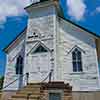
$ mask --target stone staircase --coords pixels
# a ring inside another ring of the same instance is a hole
[[[39,100],[41,93],[40,94],[41,90],[41,84],[39,83],[31,83],[33,84],[29,84],[20,90],[17,91],[15,95],[14,95],[10,98],[7,100]]]
[[[48,100],[48,95],[51,90],[54,91],[59,92],[57,91],[62,90],[64,93],[63,97],[62,95],[63,100],[72,100],[72,87],[68,85],[70,84],[64,84],[64,82],[52,82],[48,83],[31,83],[26,86],[20,90],[17,91],[15,95],[11,96],[8,100]]]

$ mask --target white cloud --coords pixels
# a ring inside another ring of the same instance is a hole
[[[100,6],[99,6],[95,8],[95,10],[90,13],[92,16],[96,16],[95,15],[100,13]]]
[[[85,12],[86,10],[86,6],[83,0],[67,0],[68,13],[69,15],[70,16],[75,19],[78,20],[78,21],[83,19],[84,17]]]
[[[100,13],[100,6],[96,8],[96,12]]]
[[[23,8],[26,6],[30,4],[30,0],[3,0],[5,1],[1,0],[0,1],[0,26],[6,22],[7,21],[7,17],[12,16],[23,16],[21,15],[25,14],[25,12]]]

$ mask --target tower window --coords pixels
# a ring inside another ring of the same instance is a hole
[[[37,48],[36,49],[34,52],[35,53],[41,53],[48,52],[47,49],[46,49],[42,46],[41,45]]]
[[[72,53],[72,58],[73,68],[73,72],[82,72],[83,71],[82,66],[82,58],[81,53],[76,47]]]
[[[16,62],[16,74],[21,74],[19,75],[23,74],[23,57],[22,57],[19,55]]]

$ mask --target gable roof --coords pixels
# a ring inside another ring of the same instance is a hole
[[[3,51],[5,51],[6,52],[8,48],[9,50],[9,46],[10,48],[17,40],[21,38],[21,36],[22,36],[26,33],[27,27],[27,26],[14,38],[4,49],[3,47]]]
[[[63,9],[59,3],[59,0],[40,0],[40,2],[33,3],[30,5],[24,8],[26,11],[26,9],[31,7],[37,4],[41,4],[48,1],[48,2],[53,1],[57,3],[55,4],[57,9],[58,16],[64,20],[76,26],[77,27],[78,27],[91,34],[99,38],[100,38],[100,35],[97,34],[82,26],[78,24],[77,24],[74,22],[66,18],[65,17],[63,11]]]
[[[66,17],[58,16],[61,18],[66,21],[79,28],[89,33],[98,38],[100,38],[100,35],[97,34],[82,26],[78,24],[77,24],[74,22],[70,20],[65,18]]]
[[[40,0],[40,1],[33,3],[25,7],[24,9],[30,8],[31,6],[42,3],[42,2],[51,1],[49,0]]]
[[[77,24],[74,22],[70,20],[65,18],[62,7],[61,6],[59,3],[59,0],[40,0],[40,2],[33,3],[30,5],[24,8],[25,10],[35,5],[42,4],[45,2],[52,2],[52,1],[56,3],[54,3],[57,9],[56,8],[57,12],[57,15],[64,20],[68,22],[81,29],[89,33],[98,38],[100,38],[100,35],[97,34],[91,31],[86,28],[81,26],[82,25]],[[18,33],[20,34],[16,36],[16,38],[14,38],[3,50],[4,52],[6,48],[7,49],[18,37],[19,38],[22,33],[26,33],[25,32],[27,28],[27,25],[21,33]]]
[[[43,48],[48,52],[48,51],[51,52],[51,50],[45,45],[40,41],[39,41],[34,45],[36,46],[33,46],[29,52],[26,54],[29,55],[31,53],[35,53],[35,52],[38,48],[39,47],[41,46]]]

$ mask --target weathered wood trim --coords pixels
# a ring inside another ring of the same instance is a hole
[[[95,42],[96,40],[96,46],[98,59],[98,60],[100,64],[100,39],[96,39]]]
[[[20,43],[18,41],[24,36],[25,36],[27,29],[27,28],[26,26],[20,34],[19,32],[19,35],[12,40],[8,45],[9,46],[6,46],[3,50],[3,51],[8,52],[9,50],[10,49],[16,46],[16,44]]]

